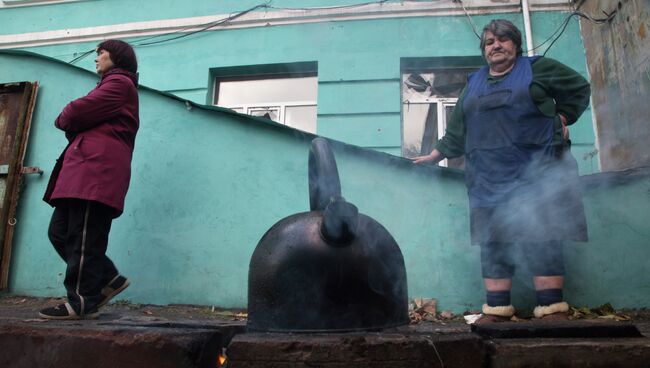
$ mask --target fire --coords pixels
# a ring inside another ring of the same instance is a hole
[[[226,356],[223,354],[219,354],[218,359],[218,367],[223,367],[226,361]]]

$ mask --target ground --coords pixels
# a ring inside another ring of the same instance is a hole
[[[246,311],[221,309],[210,306],[182,305],[167,305],[163,306],[140,304],[133,304],[119,300],[102,308],[99,321],[126,321],[149,323],[155,322],[184,323],[192,322],[210,325],[235,324],[246,324]],[[11,322],[46,323],[53,322],[42,320],[38,317],[38,311],[45,306],[51,306],[63,303],[65,299],[55,298],[42,298],[4,294],[0,294],[0,324],[6,324]],[[410,313],[413,322],[411,328],[417,330],[433,331],[458,332],[469,329],[465,323],[462,315],[455,315],[445,311],[439,313],[435,312],[435,308],[428,308],[425,300],[422,308],[418,310],[416,302]],[[594,309],[582,308],[572,308],[574,319],[585,320],[603,319],[608,320],[630,321],[636,325],[643,334],[650,337],[650,310],[646,309],[622,310],[613,310],[608,304]],[[526,322],[528,318],[514,319],[518,321]]]
[[[205,306],[183,305],[168,305],[164,306],[133,304],[119,300],[105,306],[101,310],[100,320],[115,319],[127,319],[145,321],[201,321],[210,324],[230,323],[240,321],[245,321],[246,315],[244,310],[226,310]],[[42,298],[0,294],[0,324],[11,321],[36,322],[40,320],[38,314],[39,310],[46,306],[53,306],[63,303],[66,299],[54,298]],[[49,321],[41,320],[44,324]]]
[[[39,319],[38,312],[41,308],[62,303],[63,299],[29,297],[0,293],[0,365],[15,368],[89,366],[99,368],[124,367],[191,368],[214,367],[243,368],[330,367],[407,368],[432,367],[572,367],[645,367],[650,357],[650,310],[614,310],[607,304],[597,308],[573,308],[572,313],[576,320],[553,325],[521,316],[513,321],[474,331],[465,322],[464,316],[436,311],[433,299],[412,302],[410,314],[413,322],[409,325],[378,331],[360,331],[348,333],[274,333],[246,332],[246,313],[242,310],[225,310],[208,306],[176,305],[161,306],[132,304],[119,300],[102,308],[99,320],[57,321]],[[628,331],[631,326],[636,334],[621,334],[622,330]],[[638,338],[638,331],[646,337]],[[217,363],[226,358],[226,364]]]

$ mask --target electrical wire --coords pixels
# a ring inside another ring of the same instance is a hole
[[[380,0],[376,1],[372,1],[363,3],[336,6],[324,7],[318,7],[302,8],[284,7],[280,7],[268,6],[268,8],[279,10],[316,10],[339,9],[343,9],[359,7],[375,4],[382,4],[388,2],[395,1],[393,0]]]
[[[528,51],[533,51],[538,49],[550,41],[552,41],[543,54],[544,56],[548,51],[561,36],[567,27],[572,17],[578,16],[597,24],[602,24],[611,21],[615,15],[616,10],[609,14],[604,12],[607,18],[594,18],[586,14],[579,11],[578,10],[583,3],[580,3],[576,10],[572,12],[552,34],[544,41]],[[469,13],[465,7],[463,0],[451,0],[454,2],[460,3],[471,27],[475,35],[480,39],[481,37],[478,33],[474,23]]]
[[[180,33],[192,28],[196,28],[196,26],[189,27],[169,33],[157,35],[136,40],[131,43],[135,46],[147,46],[170,41],[189,36],[206,31],[219,25],[229,22],[255,10],[265,8],[279,10],[312,10],[335,9],[343,9],[360,7],[375,4],[380,4],[401,0],[383,0],[373,1],[355,4],[337,6],[325,7],[297,8],[285,7],[276,7],[271,5],[272,0],[269,0],[268,2],[254,6],[248,9],[237,13],[229,17],[202,25],[202,28],[192,32],[182,34],[178,36],[154,42],[142,42],[147,40]],[[445,0],[436,0],[439,1],[447,1]]]
[[[141,46],[148,46],[158,44],[175,40],[186,37],[203,32],[222,24],[226,23],[258,9],[269,8],[271,1],[266,2],[268,3],[259,4],[248,9],[237,13],[228,17],[215,21],[201,25],[200,29],[191,32],[183,33],[188,29],[197,27],[193,26],[189,27],[169,33],[157,35],[133,41],[132,44],[134,47]],[[178,34],[177,36],[157,41],[143,42],[152,39],[171,35]]]
[[[561,26],[556,29],[551,36],[541,43],[532,49],[531,51],[535,50],[539,48],[548,42],[552,39],[552,41],[546,49],[543,54],[544,57],[555,43],[562,35],[566,29],[571,19],[575,16],[581,17],[588,20],[593,23],[598,24],[602,24],[610,22],[616,15],[616,10],[609,14],[606,14],[608,18],[594,18],[586,14],[579,11],[574,11],[566,17]]]
[[[468,21],[474,33],[480,41],[481,37],[478,33],[474,23],[464,4],[462,0],[453,0],[453,2],[457,2],[461,4],[462,7],[464,12],[468,19]]]
[[[150,46],[173,41],[207,31],[217,26],[224,24],[256,10],[266,8],[280,10],[311,10],[334,9],[346,9],[360,7],[375,4],[382,4],[396,0],[383,0],[373,1],[355,4],[325,7],[300,8],[276,7],[271,5],[272,0],[263,3],[259,4],[243,11],[238,12],[228,17],[200,25],[200,28],[190,32],[185,32],[189,29],[197,28],[195,26],[191,26],[172,32],[137,39],[131,42],[133,47]],[[577,16],[584,18],[596,24],[602,24],[611,20],[616,15],[616,9],[610,14],[605,13],[608,17],[597,19],[576,10],[569,15],[562,23],[546,40],[539,44],[530,51],[538,49],[550,41],[551,43],[544,52],[544,56],[565,31],[572,17]],[[462,0],[451,0],[460,4],[474,33],[479,39],[481,38],[473,21]],[[85,58],[96,50],[93,49],[82,52],[67,63],[73,64]],[[161,40],[151,41],[158,38],[172,36]]]
[[[192,26],[171,32],[138,39],[131,42],[132,47],[148,46],[171,41],[186,37],[203,32],[222,24],[229,22],[255,10],[262,8],[267,8],[270,6],[271,0],[268,1],[268,2],[256,5],[246,10],[237,13],[228,17],[215,21],[200,25],[200,29],[191,32],[183,33],[192,28],[196,28],[196,26]],[[68,62],[69,64],[73,64],[85,58],[96,50],[91,48],[91,50],[85,51]],[[143,42],[162,37],[170,36],[171,35],[176,35],[178,36],[167,38],[162,40],[147,42]]]
[[[79,61],[85,58],[89,55],[93,53],[95,50],[96,49],[92,49],[87,51],[82,52],[79,56],[77,56],[68,62],[70,64],[74,64]],[[72,54],[75,55],[77,55],[77,53]]]

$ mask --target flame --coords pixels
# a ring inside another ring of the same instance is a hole
[[[225,363],[226,362],[226,358],[225,355],[220,354],[218,357],[218,363],[219,363],[218,367],[222,367]]]

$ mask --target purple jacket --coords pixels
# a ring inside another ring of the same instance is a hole
[[[86,96],[73,101],[66,106],[55,121],[55,126],[64,131],[69,141],[68,145],[61,155],[52,173],[44,199],[50,205],[55,206],[58,199],[73,198],[97,201],[116,209],[116,217],[122,213],[131,175],[131,161],[134,148],[136,134],[139,126],[139,107],[136,75],[121,69],[113,69],[103,75],[97,86]]]

